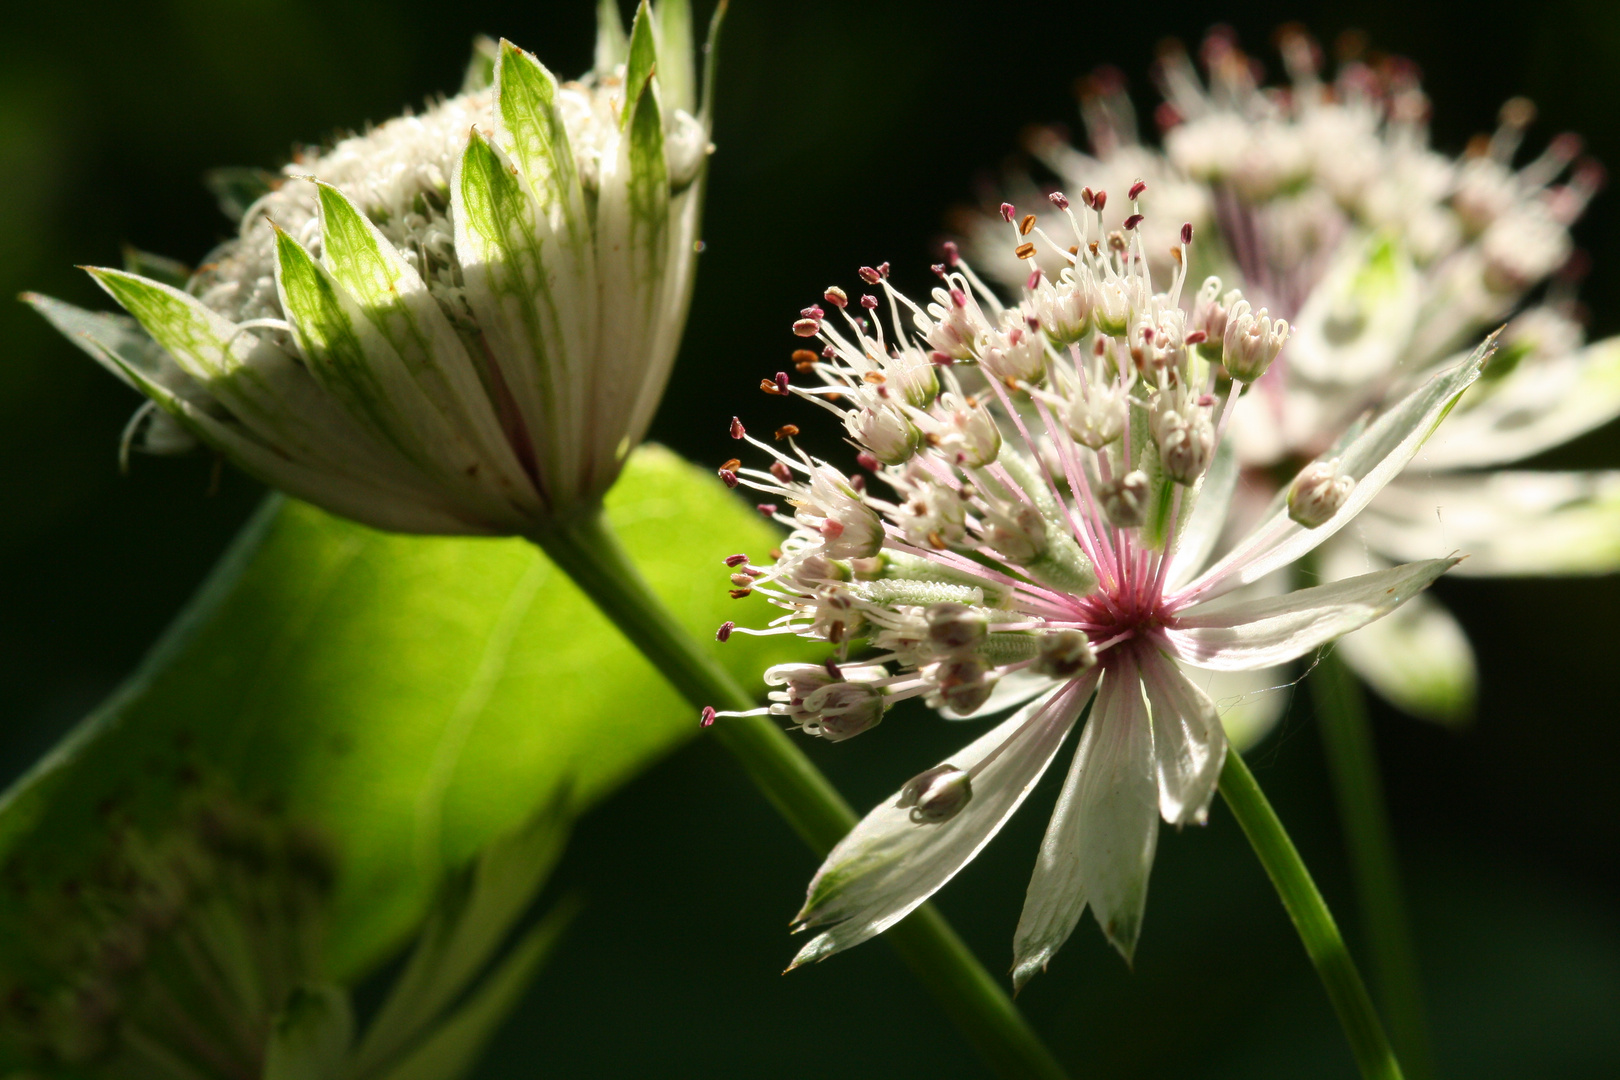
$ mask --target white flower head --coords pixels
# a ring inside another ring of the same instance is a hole
[[[1342,539],[1322,554],[1321,568],[1373,567],[1462,548],[1474,554],[1458,571],[1470,575],[1610,572],[1620,566],[1619,473],[1511,469],[1518,462],[1620,416],[1620,338],[1583,346],[1572,289],[1580,268],[1568,230],[1602,183],[1602,169],[1582,157],[1579,137],[1561,133],[1533,150],[1535,109],[1521,97],[1502,106],[1498,127],[1453,157],[1429,146],[1429,105],[1413,65],[1401,60],[1346,58],[1331,72],[1320,70],[1322,50],[1292,27],[1277,39],[1288,76],[1282,85],[1263,86],[1260,66],[1225,29],[1213,32],[1193,57],[1172,48],[1154,71],[1164,98],[1154,114],[1165,133],[1159,149],[1138,141],[1135,110],[1112,71],[1091,78],[1082,105],[1090,154],[1048,131],[1034,139],[1036,154],[1068,189],[1110,190],[1109,215],[1130,209],[1118,199],[1125,176],[1145,177],[1149,191],[1172,195],[1196,226],[1214,226],[1195,257],[1204,282],[1186,324],[1201,356],[1254,389],[1235,411],[1228,428],[1257,513],[1269,494],[1286,496],[1280,480],[1334,456],[1344,434],[1434,372],[1453,365],[1489,331],[1510,324],[1485,379],[1422,455],[1422,471],[1393,480],[1362,518],[1354,542]],[[1400,619],[1381,621],[1352,638],[1343,655],[1377,690],[1410,712],[1443,720],[1463,719],[1473,695],[1474,664],[1465,632],[1436,601],[1425,597]],[[1025,284],[1027,264],[1006,254],[1004,215],[989,208],[962,226],[973,258],[1011,289]],[[1339,484],[1318,464],[1315,484],[1291,489],[1302,521],[1328,513]],[[1144,254],[1156,273],[1177,271],[1173,243],[1149,216]],[[1128,278],[1097,283],[1134,320],[1143,320]],[[1121,520],[1136,520],[1119,478],[1098,490]],[[1007,191],[1034,191],[1028,177],[1012,176]],[[1055,281],[1063,261],[1054,251],[1044,268]],[[1084,400],[1070,427],[1078,436],[1087,417]],[[1279,673],[1261,673],[1254,690],[1280,682]],[[1157,352],[1132,340],[1133,349],[1152,361]]]
[[[153,400],[131,429],[165,418],[145,450],[179,445],[176,429],[213,447],[267,483],[372,526],[424,533],[533,533],[560,516],[593,508],[647,428],[669,375],[690,297],[709,136],[709,93],[699,109],[688,9],[676,2],[655,10],[642,2],[628,38],[607,4],[595,70],[577,82],[560,82],[533,56],[503,41],[464,92],[297,158],[242,211],[239,232],[179,286],[117,269],[90,271],[134,319],[84,312],[38,296],[31,302],[91,354]]]
[[[867,728],[893,703],[915,697],[957,719],[1018,710],[948,760],[910,780],[837,845],[811,884],[798,927],[819,929],[794,962],[818,960],[884,931],[936,891],[986,844],[1034,786],[1091,700],[1093,704],[1030,887],[1015,945],[1018,984],[1047,962],[1090,905],[1110,940],[1129,957],[1137,940],[1160,818],[1177,826],[1204,821],[1227,748],[1216,706],[1185,669],[1249,671],[1286,663],[1401,606],[1458,560],[1415,562],[1322,587],[1255,599],[1236,592],[1290,564],[1338,532],[1408,461],[1484,364],[1485,349],[1425,382],[1341,448],[1334,464],[1334,511],[1306,529],[1281,505],[1208,567],[1233,499],[1238,475],[1231,447],[1215,451],[1243,384],[1229,381],[1185,341],[1184,269],[1160,292],[1139,252],[1141,211],[1127,218],[1126,242],[1091,249],[1085,237],[1097,224],[1095,207],[1068,220],[1078,244],[1051,243],[1097,280],[1116,280],[1131,299],[1133,334],[1154,356],[1139,361],[1126,339],[1097,326],[1066,346],[1041,334],[1041,383],[993,370],[973,408],[998,428],[995,453],[970,455],[933,432],[902,465],[885,464],[867,444],[857,456],[864,472],[847,476],[797,447],[754,439],[736,422],[731,433],[774,459],[765,470],[727,462],[724,477],[772,497],[762,508],[794,530],[773,562],[729,559],[744,593],[760,593],[784,613],[765,628],[723,627],[723,634],[791,634],[829,643],[837,650],[831,666],[793,665],[766,673],[768,683],[790,685],[756,713],[779,714],[809,733],[843,739]],[[764,385],[844,416],[861,408],[872,357],[905,352],[905,313],[919,308],[887,282],[891,327],[873,316],[859,328],[860,349],[824,315],[806,314],[825,349],[800,370],[816,382],[798,386],[784,374]],[[970,399],[962,380],[1006,362],[1006,339],[985,331],[961,342],[965,356],[936,357],[944,417]],[[1069,398],[1084,394],[1119,404],[1126,417],[1107,441],[1076,436]],[[821,524],[830,483],[844,502],[841,518],[868,515],[870,545],[855,553]],[[964,261],[938,268],[954,289],[978,288],[978,299],[954,309],[1024,312],[980,288]],[[1046,235],[1025,219],[1014,240]],[[913,322],[921,336],[942,325],[937,317]],[[841,598],[836,620],[826,617],[829,591]],[[1191,229],[1179,230],[1183,268]],[[1023,304],[1042,283],[1032,274]]]

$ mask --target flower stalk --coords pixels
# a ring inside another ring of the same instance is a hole
[[[1361,977],[1329,909],[1277,815],[1239,753],[1227,754],[1218,787],[1275,887],[1329,996],[1365,1080],[1401,1080],[1403,1073]]]
[[[1363,691],[1350,670],[1333,650],[1323,655],[1310,680],[1317,719],[1329,766],[1379,999],[1412,1080],[1427,1080],[1435,1074],[1419,970]]]
[[[639,573],[602,515],[580,515],[529,536],[695,707],[719,703],[738,710],[752,708],[752,698],[679,624]],[[895,948],[971,1044],[1000,1076],[1060,1080],[1067,1075],[1009,998],[932,905],[925,905],[889,932]],[[777,725],[763,716],[750,716],[715,725],[712,731],[788,823],[818,855],[825,855],[858,822],[855,814],[831,784]]]

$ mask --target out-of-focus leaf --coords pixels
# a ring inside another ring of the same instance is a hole
[[[13,895],[24,890],[61,889],[99,852],[109,805],[132,822],[160,823],[173,813],[175,787],[200,766],[326,833],[339,860],[329,977],[342,981],[376,962],[422,916],[447,865],[459,865],[495,836],[511,829],[568,783],[576,809],[588,805],[699,729],[693,712],[562,574],[524,541],[406,537],[369,530],[296,502],[271,499],[133,679],[0,800],[0,974],[24,959],[27,943]],[[723,618],[765,622],[762,602],[728,600],[721,558],[737,550],[764,553],[775,534],[709,476],[660,448],[643,448],[607,498],[609,517],[653,586],[694,632],[709,640]],[[718,654],[749,686],[782,649],[734,638]]]

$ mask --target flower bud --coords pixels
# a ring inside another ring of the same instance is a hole
[[[1276,358],[1288,337],[1289,326],[1286,320],[1269,318],[1265,307],[1252,314],[1247,300],[1238,300],[1230,308],[1223,338],[1222,362],[1233,380],[1245,383],[1256,382]]]
[[[1043,330],[1054,346],[1060,349],[1079,342],[1090,328],[1094,289],[1091,284],[1089,270],[1080,265],[1065,271],[1057,283],[1044,281],[1033,291],[1030,299],[1031,307]]]
[[[903,787],[896,804],[897,808],[910,808],[910,819],[917,824],[934,824],[946,821],[958,814],[972,798],[971,778],[968,773],[949,764],[943,764],[916,776]]]
[[[1120,438],[1127,422],[1126,392],[1109,380],[1092,379],[1087,386],[1077,388],[1064,413],[1065,426],[1075,441],[1093,450],[1098,450]]]
[[[1200,350],[1206,358],[1212,361],[1219,361],[1225,336],[1230,308],[1241,296],[1239,291],[1233,290],[1220,297],[1221,279],[1211,275],[1203,283],[1194,302],[1189,330],[1194,331],[1202,330],[1207,337]]]
[[[1133,470],[1125,474],[1101,483],[1098,488],[1098,498],[1105,515],[1112,524],[1121,528],[1132,528],[1143,524],[1149,491],[1149,479],[1142,470]]]
[[[1189,406],[1186,414],[1172,410],[1163,413],[1154,433],[1163,467],[1173,481],[1189,486],[1196,482],[1212,461],[1215,449],[1213,425],[1207,410],[1196,406]]]
[[[1002,438],[999,426],[990,411],[972,399],[960,403],[953,395],[945,395],[940,403],[948,427],[940,437],[942,447],[954,451],[961,459],[961,464],[971,468],[981,468],[996,461],[1000,453]]]
[[[1026,564],[1040,557],[1048,549],[1047,526],[1045,517],[1033,506],[1021,502],[1008,513],[994,512],[988,516],[987,542],[1002,556],[1015,563]]]
[[[1071,678],[1092,667],[1096,662],[1095,653],[1086,634],[1076,629],[1062,629],[1041,634],[1036,661],[1031,666],[1031,670],[1038,674],[1061,679]]]
[[[915,321],[918,329],[931,347],[956,361],[966,361],[974,358],[973,346],[980,336],[989,329],[977,307],[961,289],[953,288],[948,292],[944,289],[935,289],[932,294],[936,302],[928,307],[927,315],[917,314]]]
[[[807,498],[800,505],[796,516],[802,524],[819,532],[824,541],[824,553],[831,559],[869,558],[881,550],[885,533],[882,520],[876,511],[867,506],[845,477],[829,466],[821,465],[813,474]]]
[[[769,693],[771,714],[784,716],[805,733],[837,742],[852,737],[880,723],[887,706],[884,691],[870,682],[848,676],[882,676],[883,670],[877,667],[838,670],[830,665],[804,664],[782,664],[766,671],[766,684],[783,688]]]
[[[1340,472],[1338,458],[1312,462],[1300,471],[1290,486],[1287,501],[1290,518],[1306,528],[1318,528],[1334,517],[1343,506],[1355,485],[1355,479]]]
[[[965,604],[953,602],[933,604],[925,610],[924,616],[928,625],[928,639],[935,646],[943,651],[955,652],[972,649],[982,642],[988,633],[988,620],[983,612]]]
[[[1095,282],[1092,300],[1093,318],[1097,329],[1108,336],[1119,337],[1125,334],[1129,324],[1131,309],[1130,298],[1122,280],[1110,278]]]
[[[846,427],[852,437],[882,463],[888,465],[899,465],[910,459],[921,445],[922,433],[900,410],[890,405],[881,405],[863,407],[846,415]]]
[[[972,713],[985,704],[993,689],[995,677],[989,663],[976,654],[969,653],[950,657],[931,666],[931,674],[937,685],[937,698],[940,703],[960,714]]]
[[[1045,374],[1045,344],[1040,335],[1023,326],[1020,312],[1012,312],[1019,321],[988,334],[979,352],[979,364],[987,375],[1003,382],[1038,383]]]

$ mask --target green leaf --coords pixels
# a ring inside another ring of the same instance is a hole
[[[498,114],[504,145],[527,182],[542,211],[558,220],[566,231],[570,245],[579,253],[586,247],[584,202],[566,126],[556,104],[557,83],[553,75],[532,55],[503,40],[496,75]]]
[[[410,537],[373,531],[296,502],[271,499],[136,675],[0,801],[0,897],[59,889],[92,866],[105,836],[108,800],[137,828],[172,820],[180,777],[200,769],[325,834],[338,859],[328,977],[340,982],[376,964],[426,912],[447,867],[459,865],[568,786],[575,811],[586,807],[700,729],[691,709],[548,561],[524,541]],[[606,500],[609,519],[662,599],[707,641],[724,618],[763,626],[772,610],[759,599],[729,601],[722,558],[738,550],[763,555],[778,535],[706,473],[658,447],[643,447]],[[762,668],[794,651],[787,639],[734,639],[716,653],[747,686],[758,686]],[[0,978],[13,975],[38,955],[18,904],[0,900]]]
[[[628,53],[628,43],[616,0],[599,0],[597,7],[597,24],[598,28],[594,58],[594,71],[599,77],[611,75],[618,66],[625,63]]]
[[[662,58],[658,72],[659,82],[668,106],[696,113],[696,85],[692,17],[689,0],[658,0],[654,13],[656,17],[654,28],[656,32],[657,55]]]
[[[263,1080],[337,1080],[353,1034],[354,1023],[347,993],[338,987],[322,984],[302,987],[293,992],[273,1023],[268,1042],[262,1074]]]
[[[632,114],[656,72],[659,54],[651,12],[647,0],[640,0],[631,29],[625,75],[625,107],[620,119],[621,128],[628,125]]]
[[[397,1064],[380,1074],[380,1080],[454,1080],[467,1074],[490,1037],[520,999],[540,963],[544,961],[581,906],[577,899],[566,899],[524,936],[482,982],[465,1004],[431,1031],[425,1040]]]
[[[487,962],[532,901],[561,854],[566,836],[569,794],[566,788],[520,828],[493,841],[465,868],[447,879],[407,964],[369,1028],[351,1065],[360,1075],[392,1059],[453,1003]]]

